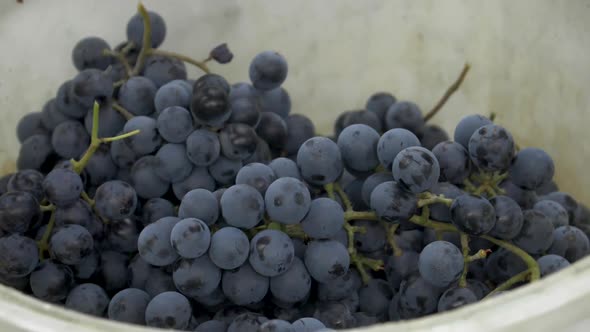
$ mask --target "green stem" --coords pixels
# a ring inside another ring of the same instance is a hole
[[[146,9],[141,2],[138,5],[138,13],[142,16],[144,28],[143,35],[142,46],[139,53],[135,66],[132,72],[132,76],[138,75],[144,67],[146,59],[151,49],[151,37],[152,33],[151,28],[151,21],[148,13]]]
[[[351,202],[348,196],[340,184],[341,183],[335,182],[333,186],[335,191],[339,196],[345,207],[346,212],[347,211],[352,211],[353,207]]]
[[[422,207],[422,215],[415,215],[410,218],[409,221],[418,225],[425,227],[431,228],[436,231],[445,232],[460,232],[457,228],[451,224],[433,221],[429,219],[429,210],[428,206]]]
[[[468,271],[469,263],[468,258],[469,260],[469,239],[468,235],[462,232],[460,234],[460,239],[462,250],[464,261],[464,266],[462,274],[459,281],[459,287],[466,287],[467,285],[466,280]]]
[[[85,201],[92,207],[94,207],[95,203],[95,201],[89,197],[89,195],[84,191],[82,191],[81,196],[81,198]]]
[[[174,58],[193,65],[197,67],[207,74],[211,72],[205,63],[206,62],[198,61],[196,60],[184,55],[178,53],[156,49],[150,48],[147,53],[150,55],[157,55]]]
[[[435,195],[431,193],[427,192],[423,194],[422,195],[418,201],[417,206],[420,208],[427,205],[436,204],[440,203],[449,206],[453,203],[453,199],[447,198],[442,195]]]
[[[125,73],[127,77],[131,77],[133,73],[133,69],[132,69],[124,55],[121,53],[113,51],[109,49],[106,49],[102,51],[105,56],[110,56],[116,58],[123,66],[125,70]]]
[[[54,208],[51,212],[50,218],[44,233],[40,241],[38,241],[39,255],[40,260],[44,260],[44,254],[49,248],[49,239],[53,230],[55,223],[55,210]]]
[[[44,212],[54,211],[56,207],[52,204],[48,204],[50,205],[40,205],[40,209],[43,213]]]
[[[489,249],[481,249],[475,254],[467,257],[466,261],[470,263],[476,260],[483,259],[487,257],[492,251]]]
[[[336,198],[334,192],[334,183],[329,183],[324,185],[324,188],[329,198],[335,200]]]
[[[509,290],[514,285],[520,282],[523,282],[530,278],[532,282],[532,273],[534,272],[529,269],[526,270],[516,275],[515,275],[503,283],[498,286],[486,296],[486,298],[491,296],[501,291]]]
[[[118,112],[127,120],[128,120],[134,117],[134,115],[126,109],[119,104],[115,102],[112,103],[112,108]]]
[[[379,219],[375,212],[371,211],[346,211],[344,215],[346,221],[355,220],[379,220]]]
[[[535,281],[540,279],[540,270],[537,261],[527,253],[523,250],[516,246],[506,241],[500,240],[486,235],[482,235],[481,238],[485,239],[503,248],[508,250],[516,255],[522,259],[525,263],[530,271],[531,276],[529,281]]]
[[[403,252],[403,251],[396,242],[395,239],[395,233],[398,228],[399,228],[399,224],[390,224],[386,222],[382,222],[383,227],[387,230],[387,240],[389,244],[392,249],[394,255],[398,257],[402,256]]]
[[[99,139],[99,142],[102,143],[107,143],[123,139],[128,138],[132,136],[136,135],[140,133],[140,131],[141,130],[137,129],[130,132],[116,136],[112,137],[108,137]]]

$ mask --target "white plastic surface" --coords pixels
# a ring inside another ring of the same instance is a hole
[[[433,105],[459,72],[464,62],[471,62],[472,68],[463,86],[433,121],[444,126],[452,134],[453,125],[465,114],[497,112],[497,122],[510,129],[521,146],[538,146],[546,148],[556,160],[558,182],[563,190],[571,193],[585,203],[590,203],[590,177],[587,172],[590,155],[587,127],[590,122],[590,19],[590,2],[583,0],[557,1],[472,1],[468,0],[422,1],[325,0],[255,1],[229,0],[205,1],[154,1],[145,1],[147,8],[160,12],[167,22],[168,35],[163,47],[201,59],[218,43],[227,41],[236,56],[230,65],[212,65],[212,70],[234,82],[247,80],[247,67],[250,60],[259,50],[274,49],[285,55],[290,65],[286,87],[292,97],[293,111],[310,115],[322,133],[329,133],[336,114],[344,110],[360,108],[371,93],[381,90],[390,91],[399,98],[416,101],[426,112]],[[72,1],[4,0],[0,2],[0,108],[2,116],[0,136],[0,162],[11,162],[19,149],[14,130],[15,122],[26,112],[39,111],[44,102],[53,96],[61,83],[75,74],[70,58],[71,49],[80,38],[90,35],[102,36],[113,46],[124,39],[127,19],[134,13],[136,2],[115,0]],[[371,328],[366,331],[590,331],[590,285],[590,261],[586,260],[551,278],[500,297],[450,313],[410,322]],[[86,317],[45,304],[0,287],[0,331],[140,331],[131,327]],[[193,77],[199,72],[191,68]]]

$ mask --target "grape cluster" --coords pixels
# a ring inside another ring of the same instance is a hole
[[[508,130],[482,115],[467,115],[456,125],[453,142],[442,128],[427,123],[453,91],[449,90],[435,109],[424,116],[418,105],[381,91],[369,97],[364,109],[345,112],[335,120],[333,137],[317,136],[312,121],[301,114],[291,114],[291,100],[283,85],[289,71],[285,57],[274,51],[263,51],[254,57],[248,70],[251,82],[232,83],[208,70],[209,62],[228,63],[234,57],[225,43],[214,48],[203,62],[160,49],[167,33],[163,17],[140,6],[127,25],[127,40],[111,50],[107,42],[95,36],[77,42],[71,56],[79,74],[62,84],[40,112],[24,115],[16,128],[21,147],[17,162],[18,171],[0,178],[0,282],[39,299],[90,315],[136,324],[193,331],[313,331],[359,327],[389,321],[406,320],[453,309],[514,288],[567,267],[589,253],[590,214],[588,209],[553,183],[554,165],[550,156],[540,148],[519,148]],[[187,78],[185,63],[199,67],[205,73],[194,80]],[[467,72],[467,66],[453,89],[457,88]]]

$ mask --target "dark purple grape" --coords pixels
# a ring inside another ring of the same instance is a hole
[[[450,209],[452,223],[460,230],[470,235],[481,235],[490,232],[496,223],[496,214],[494,208],[489,201],[482,197],[473,195],[465,194],[454,199]]]

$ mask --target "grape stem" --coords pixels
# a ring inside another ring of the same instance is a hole
[[[112,104],[112,108],[118,112],[127,120],[129,120],[134,117],[134,115],[122,106],[116,102],[113,102]]]
[[[403,251],[396,242],[395,239],[395,233],[398,228],[399,228],[399,224],[391,224],[386,222],[382,222],[383,227],[387,230],[387,239],[388,243],[392,249],[393,253],[396,257],[398,257],[402,256],[403,252]]]
[[[39,256],[40,260],[44,260],[44,254],[49,248],[49,239],[54,227],[55,223],[55,206],[53,206],[53,208],[49,211],[51,211],[51,215],[44,233],[40,241],[37,242],[37,243],[39,250]]]
[[[335,200],[334,187],[334,183],[329,183],[325,185],[324,184],[324,188],[329,198]]]
[[[459,76],[454,83],[450,86],[448,88],[444,94],[434,107],[424,116],[424,121],[426,122],[430,120],[446,103],[451,96],[458,90],[465,78],[470,68],[470,64],[466,63],[463,68]]]
[[[172,58],[175,58],[182,61],[193,65],[197,67],[206,73],[210,73],[210,71],[208,67],[205,62],[202,61],[198,61],[187,56],[178,53],[151,48],[148,52],[149,55],[159,55]]]
[[[348,196],[343,189],[339,182],[335,182],[333,186],[334,189],[339,196],[344,205],[346,211],[352,211],[353,207],[351,202]]]
[[[85,201],[92,207],[94,207],[95,203],[95,200],[91,199],[87,193],[85,192],[87,191],[82,191],[81,196],[81,198]]]
[[[441,203],[447,206],[449,206],[452,204],[453,200],[449,198],[447,198],[443,195],[436,195],[429,192],[425,192],[425,193],[420,194],[420,196],[417,204],[418,208],[428,205]]]
[[[50,205],[40,205],[40,210],[43,212],[47,212],[55,210],[55,206],[52,204],[48,204]]]
[[[524,271],[515,275],[503,283],[499,285],[492,291],[487,295],[484,297],[487,298],[501,291],[509,290],[514,285],[520,282],[523,282],[528,280],[526,279],[530,279],[530,281],[534,281],[532,279],[533,272],[534,273],[531,269],[528,269]]]
[[[358,220],[379,220],[378,216],[372,211],[354,211],[350,210],[345,212],[344,217],[345,217],[345,221]]]
[[[469,260],[469,250],[470,252],[469,243],[469,239],[468,235],[462,232],[460,234],[460,239],[462,250],[463,257],[464,261],[464,266],[463,271],[459,280],[459,287],[464,287],[468,286],[466,280],[468,271],[469,263],[468,258]]]
[[[476,195],[481,195],[485,193],[489,199],[499,194],[504,194],[505,192],[499,185],[503,180],[507,178],[508,174],[506,173],[495,172],[491,173],[485,172],[480,172],[471,175],[470,180],[464,180],[465,189],[469,192]],[[473,181],[479,185],[477,186],[473,185]]]
[[[123,54],[119,52],[113,51],[109,49],[104,49],[103,51],[103,55],[108,56],[114,57],[116,59],[123,65],[127,77],[131,77],[133,73],[133,69],[131,67],[129,63]]]

